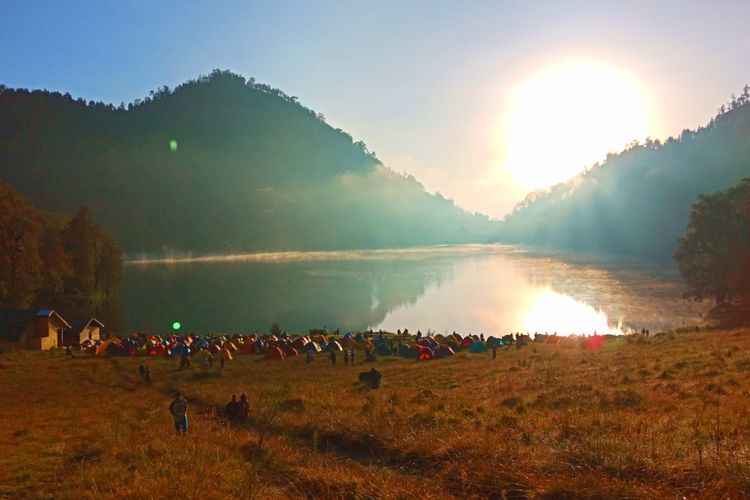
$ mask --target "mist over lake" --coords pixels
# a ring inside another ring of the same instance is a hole
[[[183,331],[232,333],[266,330],[274,321],[290,332],[306,332],[310,327],[359,331],[369,328],[392,331],[405,328],[422,331],[503,334],[510,332],[617,333],[645,327],[653,331],[698,323],[703,308],[682,298],[679,280],[670,262],[617,260],[576,256],[545,255],[505,245],[460,245],[391,250],[364,250],[348,252],[287,252],[132,262],[126,266],[122,296],[127,330],[169,331],[174,321],[180,321]]]

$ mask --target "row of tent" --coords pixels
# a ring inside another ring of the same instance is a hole
[[[350,333],[332,339],[326,335],[305,336],[284,334],[279,336],[258,334],[225,336],[177,335],[164,336],[135,333],[124,339],[114,338],[84,342],[81,348],[97,356],[163,356],[167,357],[196,356],[204,357],[219,356],[230,359],[237,355],[263,355],[267,359],[281,360],[290,357],[296,357],[309,351],[313,353],[336,352],[353,349],[366,350],[381,356],[395,355],[422,360],[436,359],[454,355],[457,351],[465,349],[472,353],[483,353],[494,347],[500,347],[515,344],[521,346],[532,342],[557,343],[561,339],[556,335],[535,335],[533,339],[527,335],[510,335],[484,338],[474,335],[463,337],[459,333],[421,337],[417,337],[417,341],[402,342],[400,337],[393,338],[382,334],[374,334],[368,339],[365,335]]]

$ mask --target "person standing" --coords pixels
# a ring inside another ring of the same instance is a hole
[[[169,406],[169,411],[174,420],[174,424],[177,435],[181,434],[186,435],[188,430],[188,420],[187,416],[188,404],[181,392],[177,392],[174,399]]]
[[[336,351],[332,349],[330,352],[330,357],[331,363],[334,367],[336,365],[336,361],[337,361]]]
[[[249,402],[246,394],[242,393],[240,397],[238,416],[240,421],[247,421],[249,414]]]
[[[237,400],[235,395],[233,394],[229,403],[225,406],[224,415],[228,423],[232,423],[237,419],[239,412],[240,404]]]

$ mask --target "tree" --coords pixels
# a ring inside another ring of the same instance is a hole
[[[121,249],[112,235],[103,231],[101,244],[97,247],[98,249],[95,283],[95,288],[101,291],[107,301],[113,298],[119,288],[122,281],[123,267],[124,261]]]
[[[42,225],[36,215],[36,210],[31,202],[21,196],[5,183],[0,182],[0,307],[23,308],[31,306],[41,280],[42,266],[38,248]]]
[[[717,306],[729,302],[747,302],[750,292],[750,178],[746,178],[733,188],[707,196],[701,196],[692,208],[686,235],[680,239],[678,250],[675,256],[679,271],[688,286],[684,296],[697,300],[713,298]]]
[[[63,246],[70,259],[71,274],[66,287],[66,295],[69,299],[68,306],[74,314],[83,315],[95,314],[101,317],[110,328],[116,328],[119,324],[121,316],[117,293],[122,280],[123,262],[122,252],[114,237],[99,225],[86,207],[80,207],[62,232]]]
[[[70,257],[72,274],[71,282],[73,287],[86,297],[95,291],[95,281],[97,262],[97,246],[102,232],[87,207],[81,207],[71,219],[63,231],[63,241],[65,249]]]
[[[55,307],[59,308],[64,306],[65,282],[70,279],[71,273],[70,259],[64,249],[61,231],[62,224],[57,224],[48,217],[44,224],[44,228],[39,241],[39,255],[42,261],[41,284],[37,293],[36,302],[39,307]]]

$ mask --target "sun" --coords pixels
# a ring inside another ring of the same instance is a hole
[[[531,75],[511,92],[511,103],[504,127],[505,159],[504,166],[523,189],[532,190],[547,187],[572,177],[586,167],[604,159],[609,152],[617,152],[633,141],[646,138],[649,134],[649,120],[647,90],[639,81],[621,69],[602,62],[585,60],[572,60],[555,65]]]

